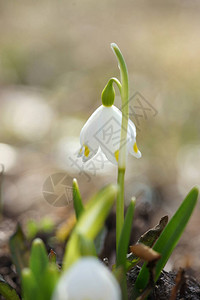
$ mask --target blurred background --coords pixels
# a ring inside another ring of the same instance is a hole
[[[142,206],[145,211],[142,220],[136,218],[137,225],[144,231],[158,222],[160,217],[167,214],[171,217],[192,186],[200,183],[200,122],[199,118],[200,104],[200,39],[199,35],[200,23],[200,2],[196,0],[178,0],[158,1],[136,0],[130,1],[108,0],[96,1],[86,0],[82,1],[72,0],[55,1],[51,0],[35,1],[26,0],[16,1],[0,1],[0,163],[4,165],[4,173],[1,177],[1,209],[4,217],[0,226],[1,233],[0,240],[2,250],[17,221],[25,224],[29,218],[38,221],[49,216],[55,223],[62,224],[71,214],[73,209],[70,196],[70,189],[72,178],[77,178],[85,201],[101,187],[110,182],[116,181],[118,171],[101,155],[92,162],[83,165],[77,154],[79,147],[79,133],[86,120],[101,103],[101,93],[109,78],[113,76],[120,78],[116,59],[111,50],[110,43],[115,41],[121,49],[128,65],[130,82],[130,117],[137,127],[137,143],[143,157],[139,160],[129,157],[126,175],[126,202],[134,195],[138,196],[137,210]],[[177,248],[167,266],[168,269],[181,266],[191,268],[194,275],[200,276],[199,270],[200,264],[198,259],[200,246],[199,223],[199,215],[200,209],[199,204]],[[61,199],[68,186],[68,205]],[[116,104],[120,109],[120,98],[116,90]]]

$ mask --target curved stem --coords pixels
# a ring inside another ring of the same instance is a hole
[[[109,81],[115,82],[120,92],[121,95],[122,86],[120,82],[117,78],[113,77],[109,79],[111,80]]]
[[[122,54],[118,46],[114,43],[113,44],[112,42],[111,47],[117,57],[119,63],[121,79],[121,90],[122,110],[122,121],[120,145],[119,154],[119,159],[118,166],[121,170],[126,168],[126,143],[123,142],[126,141],[129,113],[129,108],[128,101],[129,93],[128,72],[126,64]]]
[[[119,150],[118,171],[118,181],[119,191],[117,195],[116,210],[116,249],[118,249],[118,246],[123,225],[124,221],[124,181],[126,165],[126,148],[127,146],[125,141],[127,140],[127,131],[129,115],[129,108],[128,101],[129,93],[128,72],[126,64],[122,54],[118,46],[112,42],[111,47],[115,54],[118,60],[120,69],[121,81],[121,89],[120,91],[122,103],[122,120],[121,129],[120,146]]]

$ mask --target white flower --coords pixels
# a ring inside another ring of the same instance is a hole
[[[68,270],[63,274],[58,283],[54,292],[52,300],[102,300],[121,300],[121,291],[119,285],[117,281],[107,267],[102,264],[99,260],[93,257],[86,257],[81,259],[77,262]]]
[[[108,107],[102,105],[94,111],[83,127],[80,134],[80,138],[81,148],[79,154],[82,158],[83,162],[87,161],[95,155],[100,147],[103,152],[109,161],[117,165],[119,152],[121,131],[122,113],[117,107],[113,105]],[[141,152],[138,150],[136,142],[136,128],[133,122],[129,118],[128,123],[127,138],[123,145],[127,144],[127,155],[129,151],[129,153],[133,155],[137,158],[141,158]]]

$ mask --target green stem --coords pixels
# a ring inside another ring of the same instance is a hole
[[[118,245],[124,221],[124,180],[126,165],[126,146],[128,146],[124,142],[127,138],[127,131],[129,115],[129,107],[128,103],[129,93],[128,72],[126,64],[122,54],[120,50],[116,44],[112,42],[111,47],[115,54],[118,60],[120,69],[121,81],[121,87],[120,91],[122,103],[122,120],[121,129],[120,146],[119,150],[118,171],[118,179],[119,191],[117,196],[116,213],[116,249],[118,249]]]
[[[117,78],[113,77],[110,79],[110,81],[115,82],[120,92],[121,95],[122,86],[120,82]]]
[[[118,186],[119,188],[117,196],[116,207],[116,251],[118,248],[119,242],[122,229],[124,221],[124,183],[125,169],[118,169]]]
[[[3,208],[2,193],[2,187],[3,179],[4,169],[4,165],[2,164],[0,164],[0,218],[2,215]]]

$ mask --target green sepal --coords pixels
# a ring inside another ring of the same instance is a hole
[[[110,79],[105,87],[102,92],[101,99],[102,97],[102,104],[107,107],[109,107],[113,105],[114,104],[115,96],[115,91],[113,85],[113,79]]]

